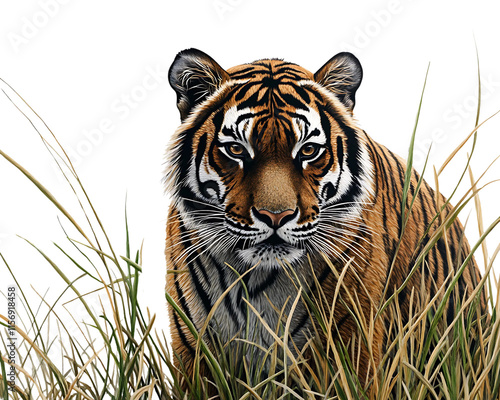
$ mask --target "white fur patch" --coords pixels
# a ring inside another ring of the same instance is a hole
[[[235,106],[226,111],[221,130],[218,134],[218,138],[221,143],[226,143],[235,142],[243,145],[251,158],[254,158],[255,154],[249,140],[253,125],[254,118],[250,116],[240,121],[238,124],[236,123],[239,117],[246,114],[253,114],[250,108],[246,108],[238,111],[236,106]],[[235,137],[224,134],[223,128],[226,128],[230,130],[234,133]]]
[[[292,157],[295,158],[302,147],[307,143],[314,143],[322,145],[326,144],[326,136],[322,128],[321,121],[319,114],[316,110],[310,109],[308,111],[297,109],[296,113],[304,116],[310,124],[307,126],[301,118],[293,118],[292,124],[295,132],[297,141],[292,150]],[[313,136],[307,139],[306,134],[316,129],[320,132],[318,136]],[[303,163],[303,169],[307,165],[307,161]]]
[[[274,246],[259,243],[267,239],[272,236],[274,230],[261,221],[254,217],[254,222],[253,227],[259,229],[259,233],[255,238],[256,245],[250,248],[242,250],[237,250],[237,255],[242,261],[248,265],[254,265],[258,262],[260,262],[259,266],[263,268],[276,268],[280,267],[280,263],[287,262],[292,264],[300,260],[305,255],[305,251],[297,247],[297,239],[293,234],[292,229],[298,227],[297,223],[299,216],[298,214],[293,220],[289,221],[275,231],[279,237],[289,244]]]
[[[209,166],[208,158],[204,156],[201,161],[201,165],[197,166],[195,157],[191,158],[187,179],[187,182],[193,191],[204,197],[208,200],[219,204],[220,200],[215,190],[211,189],[207,190],[209,197],[204,196],[199,184],[199,183],[203,184],[212,181],[218,185],[219,191],[219,195],[222,195],[225,191],[225,186],[220,177],[210,165]]]

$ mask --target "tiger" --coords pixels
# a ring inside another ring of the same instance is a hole
[[[366,321],[373,319],[380,305],[394,294],[404,320],[408,320],[413,288],[419,288],[422,281],[431,298],[471,252],[462,225],[457,218],[431,249],[424,263],[415,269],[416,257],[439,227],[435,215],[452,211],[451,205],[412,169],[408,170],[405,160],[371,138],[359,125],[354,116],[355,96],[363,76],[361,64],[353,54],[345,52],[335,55],[314,74],[296,64],[277,59],[262,59],[225,70],[208,54],[193,48],[178,53],[169,70],[169,82],[176,94],[181,123],[170,139],[166,154],[166,187],[171,199],[166,229],[167,292],[200,333],[211,315],[210,325],[224,344],[242,335],[243,327],[251,326],[253,339],[263,348],[269,348],[276,340],[259,318],[274,328],[280,323],[279,309],[288,315],[299,288],[291,279],[290,268],[305,290],[322,290],[328,304],[334,298],[341,272],[349,265],[342,279],[342,287],[354,293]],[[197,340],[173,308],[169,307],[170,331],[176,366],[192,374],[197,351]],[[360,344],[359,373],[366,380],[375,373],[375,368],[383,357],[386,322],[379,317],[374,323],[371,352]],[[299,350],[306,342],[314,321],[302,301],[293,310],[289,330],[290,337]],[[358,327],[347,302],[337,303],[333,313],[338,338],[347,342]],[[458,280],[458,294],[462,299],[474,290],[482,278],[476,263],[472,257]],[[448,306],[443,318],[453,321],[455,308]],[[405,200],[403,195],[406,177],[409,185]],[[256,312],[249,312],[248,303],[252,304]],[[203,367],[199,374],[209,376]]]

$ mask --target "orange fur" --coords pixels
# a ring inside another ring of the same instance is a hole
[[[276,60],[262,60],[223,71],[216,63],[200,56],[201,62],[216,70],[217,81],[215,91],[211,80],[207,85],[209,94],[187,112],[191,87],[178,92],[182,99],[180,107],[184,120],[171,141],[167,172],[170,191],[175,194],[188,178],[181,179],[188,155],[210,158],[213,168],[221,172],[220,178],[227,189],[225,200],[225,216],[241,224],[253,225],[252,208],[272,211],[297,209],[300,215],[297,224],[304,225],[313,221],[321,214],[316,173],[329,163],[331,172],[338,170],[353,145],[363,149],[369,160],[371,171],[363,188],[365,195],[359,214],[346,225],[342,237],[331,239],[336,253],[323,249],[340,275],[348,259],[353,259],[344,279],[340,295],[346,306],[337,302],[334,313],[336,328],[344,342],[350,341],[357,330],[356,322],[345,308],[351,306],[350,294],[359,302],[364,319],[369,325],[382,303],[405,281],[419,252],[439,227],[439,219],[432,221],[439,212],[438,204],[444,204],[446,200],[423,181],[417,194],[419,176],[413,169],[405,214],[409,216],[402,234],[402,196],[406,164],[402,159],[374,141],[358,127],[352,115],[356,76],[349,76],[349,65],[336,59],[331,66],[326,65],[315,75],[299,66]],[[171,205],[167,227],[166,254],[168,269],[166,290],[183,310],[188,313],[198,329],[204,325],[208,310],[214,301],[210,296],[212,277],[203,277],[204,264],[189,267],[190,247],[203,240],[197,229],[182,228],[179,201]],[[411,288],[419,288],[422,279],[431,297],[454,272],[470,251],[462,226],[457,219],[447,231],[448,248],[453,254],[454,265],[448,264],[446,245],[442,237],[430,251],[423,266],[416,269],[407,286],[398,296],[403,317],[408,318]],[[229,164],[225,155],[212,145],[217,139],[217,119],[235,107],[252,99],[258,102],[267,96],[270,100],[251,108],[253,114],[265,113],[265,117],[253,119],[252,145],[256,149],[255,166],[246,171],[235,163]],[[309,108],[323,116],[322,125],[329,124],[330,148],[313,167],[299,168],[291,157],[287,133],[294,123],[290,116],[297,113],[297,102],[310,97]],[[324,275],[321,285],[327,304],[331,304],[338,284],[336,275],[331,273],[321,254],[311,254],[314,272],[307,261],[293,266],[303,283],[313,287],[312,272],[318,277]],[[180,319],[170,308],[172,346],[179,359],[175,362],[192,374],[196,343]],[[373,330],[372,354],[363,344],[358,344],[361,353],[359,371],[362,380],[371,377],[383,354],[385,329],[384,320],[378,319]],[[473,258],[460,278],[455,296],[465,296],[473,290],[481,276]],[[285,290],[286,282],[278,276],[275,286],[270,287],[267,292]],[[453,208],[448,204],[441,215],[446,216]],[[200,86],[205,80],[212,77],[199,77]],[[200,291],[205,292],[206,300],[200,299]],[[231,276],[231,269],[222,272]],[[284,304],[274,304],[280,310]]]

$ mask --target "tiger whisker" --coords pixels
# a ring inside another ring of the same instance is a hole
[[[360,225],[356,225],[352,223],[341,221],[334,219],[330,219],[326,221],[323,221],[325,220],[318,222],[318,227],[325,227],[336,226],[348,228],[349,229],[345,229],[346,231],[351,230],[355,230],[359,232],[367,234],[371,236],[373,236],[379,234],[379,232],[372,231],[369,227]]]
[[[202,248],[209,241],[201,237],[198,242],[186,248],[176,259],[176,262],[183,258],[188,258],[195,252],[200,248]],[[216,239],[222,237],[216,234],[224,231],[217,227],[212,227],[206,229],[202,234],[202,236],[205,234],[209,237],[215,237]],[[192,239],[188,238],[183,241],[186,242]]]
[[[322,248],[327,248],[327,251],[331,253],[338,258],[342,260],[344,259],[344,258],[340,251],[333,245],[324,241],[317,237],[313,238],[311,242],[316,248],[314,252],[323,253]]]
[[[325,224],[325,225],[322,224],[318,226],[321,227],[321,232],[326,233],[337,234],[335,235],[349,236],[360,240],[368,244],[373,245],[375,245],[373,243],[364,237],[359,235],[355,233],[350,230],[342,228],[339,228],[335,226]],[[358,242],[353,242],[356,243]]]
[[[193,199],[185,197],[180,197],[178,198],[184,200],[182,201],[187,201],[196,203],[207,206],[211,207],[219,211],[224,211],[224,210],[221,206],[215,205],[211,203],[205,202],[198,200]]]
[[[333,235],[329,236],[328,236],[320,234],[320,237],[322,237],[327,240],[328,239],[329,239],[333,236],[337,242],[338,242],[344,245],[344,246],[355,254],[361,257],[366,257],[366,256],[368,252],[365,248],[358,243],[356,242],[348,242],[343,239],[343,236],[333,233],[331,234]],[[365,255],[359,250],[361,249],[365,251]],[[356,244],[360,249],[355,248]]]
[[[195,210],[191,211],[186,211],[182,213],[189,218],[204,217],[209,218],[207,217],[221,219],[225,219],[225,216],[223,212],[215,212],[212,210]],[[175,214],[174,215],[170,215],[166,220],[168,222],[172,220],[174,221],[179,219],[179,215]]]
[[[339,207],[339,205],[344,204],[349,204],[347,203],[340,203],[338,204],[333,204],[325,207],[321,209],[321,212],[334,211],[342,211],[340,210],[349,211],[353,211],[354,206],[348,207]],[[352,204],[356,206],[360,206],[361,211],[365,211],[374,213],[383,216],[383,215],[380,211],[376,210],[372,207],[368,208],[364,206],[369,205],[375,206],[374,205],[373,203],[365,204],[367,203],[359,203],[353,202],[350,204]]]
[[[318,223],[318,228],[322,228],[322,230],[331,230],[360,239],[360,240],[371,243],[369,240],[364,237],[359,235],[351,230],[352,229],[347,229],[340,227],[337,226],[333,224],[322,223]],[[362,232],[371,236],[373,236],[373,234],[379,234],[376,232],[372,232],[368,230],[357,230]],[[349,228],[353,228],[348,226],[347,226]],[[341,225],[342,227],[342,224],[338,224]]]
[[[216,240],[214,241],[201,252],[198,252],[199,249],[203,247],[204,243],[198,244],[196,246],[192,246],[192,250],[194,251],[190,251],[190,254],[186,256],[186,260],[192,253],[197,252],[197,256],[190,260],[190,262],[194,262],[195,261],[217,244],[217,243],[222,241],[228,238],[224,235],[220,235],[222,236],[218,236]]]
[[[321,236],[316,236],[312,239],[317,245],[318,241],[322,246],[323,247],[325,247],[331,251],[338,258],[345,263],[349,261],[349,259],[345,257],[335,245],[335,244],[328,240],[328,241],[325,239],[329,239]],[[352,263],[359,269],[361,269],[361,267],[357,261],[353,259]],[[322,253],[321,248],[318,248],[318,251]],[[348,247],[347,245],[346,247],[350,250],[353,250]],[[360,256],[363,257],[363,255]]]

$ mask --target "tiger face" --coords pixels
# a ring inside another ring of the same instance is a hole
[[[264,268],[278,267],[282,261],[293,264],[305,259],[307,253],[325,253],[337,257],[349,246],[350,238],[346,233],[356,222],[364,205],[372,200],[372,167],[361,132],[352,117],[356,91],[361,83],[362,70],[358,60],[350,53],[341,53],[331,59],[314,74],[297,65],[277,60],[262,60],[225,70],[206,54],[192,48],[178,54],[169,72],[170,83],[176,92],[182,123],[172,138],[167,155],[167,184],[187,229],[197,233],[193,247],[240,268],[246,268],[258,264]]]

